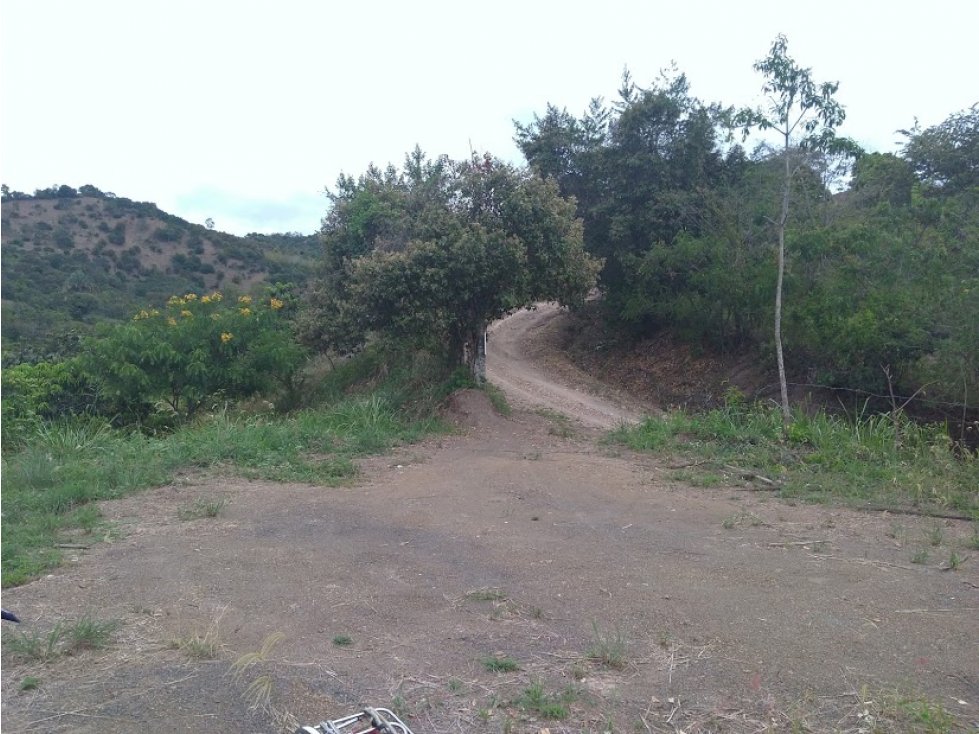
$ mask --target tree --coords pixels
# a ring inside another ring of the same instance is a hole
[[[647,334],[665,325],[654,313],[662,310],[650,300],[671,287],[672,274],[650,268],[638,279],[638,264],[653,249],[670,250],[680,236],[700,236],[708,219],[706,195],[726,174],[728,167],[716,143],[716,124],[723,111],[718,105],[705,105],[691,95],[687,78],[675,69],[668,69],[648,89],[637,86],[626,70],[617,99],[608,108],[596,97],[579,120],[551,105],[528,125],[516,124],[516,141],[531,166],[546,176],[555,176],[563,195],[575,197],[584,225],[585,244],[589,253],[605,261],[600,277],[605,314],[610,321],[627,327],[635,334]]]
[[[747,137],[752,129],[774,132],[778,136],[783,167],[780,212],[774,223],[777,233],[777,274],[774,325],[774,333],[783,418],[787,426],[791,421],[782,340],[782,308],[785,265],[785,234],[790,212],[793,179],[804,166],[808,153],[838,153],[853,149],[853,144],[836,136],[835,130],[845,119],[845,109],[834,98],[839,86],[838,82],[815,83],[810,69],[799,66],[787,53],[788,41],[781,33],[776,38],[767,57],[755,63],[753,67],[767,79],[762,88],[768,100],[767,109],[742,109],[735,118]]]
[[[917,126],[911,130],[899,131],[907,137],[907,142],[903,150],[903,155],[923,181],[931,187],[932,191],[945,194],[955,193],[979,186],[979,102],[967,110],[953,114],[940,124],[922,131]]]
[[[580,221],[575,218],[574,203],[560,196],[556,184],[487,156],[460,163],[442,157],[430,162],[418,148],[406,158],[403,170],[373,168],[357,180],[342,176],[332,197],[333,209],[324,221],[325,256],[322,277],[314,290],[302,328],[304,340],[321,348],[347,352],[363,342],[369,332],[387,334],[445,354],[448,361],[465,364],[477,380],[483,379],[483,348],[487,323],[513,310],[544,300],[555,300],[567,305],[580,305],[593,284],[600,263],[584,253]]]
[[[869,153],[860,157],[854,164],[851,187],[856,203],[862,206],[874,206],[885,203],[895,207],[910,206],[912,199],[912,191],[915,181],[913,169],[907,162],[890,153]]]

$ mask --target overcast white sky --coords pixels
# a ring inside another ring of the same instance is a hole
[[[231,232],[315,231],[328,205],[322,191],[342,172],[357,175],[371,163],[398,163],[417,142],[427,153],[464,157],[471,147],[522,163],[513,141],[513,118],[526,123],[550,101],[579,115],[593,95],[613,98],[625,65],[643,85],[674,60],[701,99],[736,105],[757,103],[762,78],[751,69],[780,31],[788,36],[790,54],[820,81],[841,81],[838,99],[847,106],[848,119],[841,131],[873,150],[895,150],[898,128],[909,127],[916,115],[926,127],[979,100],[979,59],[975,37],[979,22],[979,1],[943,0],[905,4],[872,0],[685,2],[594,0],[588,3],[496,0],[481,2],[274,0],[4,0],[0,9],[0,179],[16,190],[90,183],[121,196],[152,203],[196,223],[212,216],[218,229]]]

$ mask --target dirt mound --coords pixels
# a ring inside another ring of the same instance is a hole
[[[475,389],[463,389],[455,392],[447,400],[445,412],[445,418],[453,426],[460,429],[474,429],[495,428],[505,423],[506,419],[499,414],[485,393]]]
[[[678,406],[690,409],[709,408],[723,403],[726,396],[733,388],[753,400],[778,396],[776,376],[752,354],[726,354],[712,353],[681,342],[666,334],[634,342],[618,338],[608,332],[596,305],[574,315],[564,314],[557,325],[557,348],[565,352],[580,369],[634,397],[662,407]]]

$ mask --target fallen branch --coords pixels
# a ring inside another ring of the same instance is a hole
[[[768,543],[768,547],[806,546],[820,544],[827,544],[831,541],[824,539],[820,539],[818,540],[812,540],[788,542],[772,542]]]
[[[781,484],[756,472],[725,464],[722,467],[737,474],[739,478],[751,481],[757,480],[775,489],[781,488]]]

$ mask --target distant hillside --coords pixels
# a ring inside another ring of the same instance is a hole
[[[319,254],[318,236],[293,234],[236,236],[211,230],[166,213],[154,205],[105,194],[90,185],[77,190],[62,185],[29,196],[4,189],[2,212],[2,329],[5,360],[62,351],[79,334],[89,332],[96,322],[128,318],[135,308],[164,302],[171,294],[219,289],[244,293],[260,289],[264,283],[287,282],[303,286]]]

